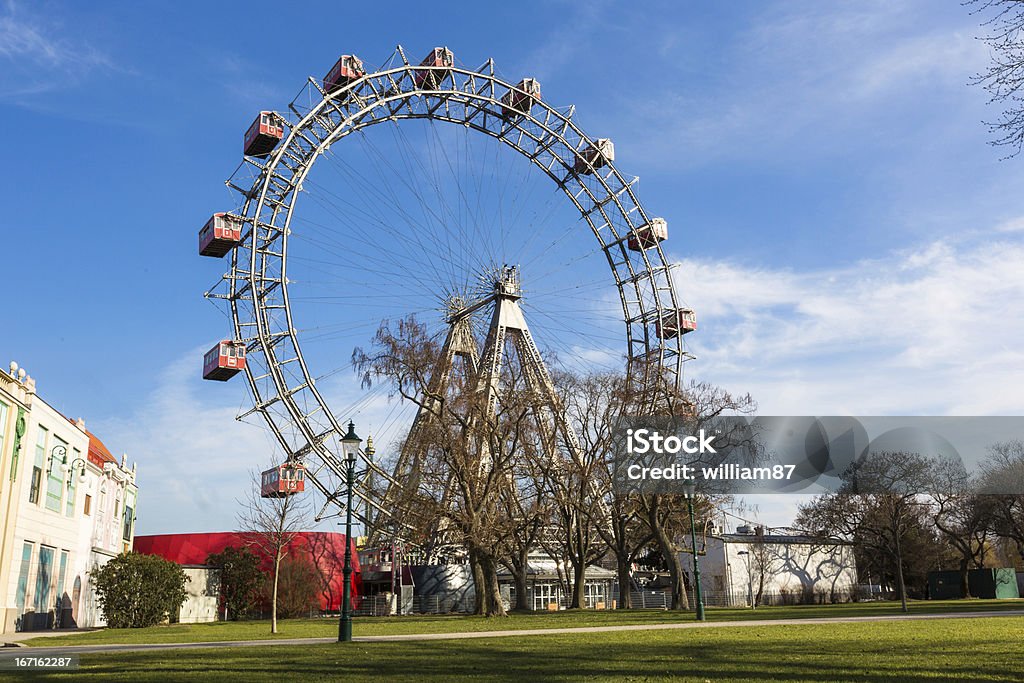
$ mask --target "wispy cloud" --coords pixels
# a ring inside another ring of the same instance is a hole
[[[964,91],[971,75],[983,67],[988,56],[983,44],[973,39],[966,11],[962,23],[920,21],[927,8],[895,3],[866,2],[849,4],[805,3],[788,10],[786,5],[767,5],[744,31],[738,32],[722,53],[728,57],[713,81],[702,82],[692,76],[672,78],[673,59],[695,60],[693,54],[665,55],[663,59],[669,72],[648,95],[628,103],[637,122],[629,137],[619,135],[646,160],[689,165],[740,157],[752,157],[784,149],[787,160],[801,150],[835,150],[864,145],[863,137],[880,126],[887,128],[897,119],[920,133],[948,111],[927,111],[939,100]],[[980,106],[982,98],[959,97],[959,106]],[[672,46],[672,41],[662,36],[661,43]]]
[[[846,266],[803,272],[714,260],[682,260],[678,285],[703,319],[701,329],[691,342],[700,359],[691,371],[737,390],[752,391],[766,414],[1019,414],[1024,408],[1024,353],[1015,341],[1024,335],[1024,319],[1015,313],[1024,309],[1024,244],[1005,234],[990,233],[988,239],[941,241]]]
[[[117,68],[108,54],[78,36],[74,36],[55,23],[38,17],[13,0],[8,0],[0,10],[0,65],[0,98],[24,97],[49,91],[60,87],[65,88],[97,69],[110,70]]]

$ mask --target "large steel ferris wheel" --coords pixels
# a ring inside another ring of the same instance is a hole
[[[538,81],[527,77],[514,84],[498,78],[491,59],[475,70],[459,65],[448,48],[435,48],[421,63],[410,63],[401,45],[382,67],[370,73],[354,55],[343,55],[323,80],[310,79],[286,110],[261,112],[245,136],[245,159],[227,183],[239,203],[234,211],[215,215],[199,237],[203,255],[231,255],[231,268],[206,296],[229,305],[234,336],[208,353],[203,373],[209,379],[225,379],[244,367],[254,403],[239,419],[255,416],[264,420],[290,462],[304,464],[307,478],[326,499],[319,517],[342,511],[345,470],[340,441],[353,405],[343,412],[323,389],[325,380],[339,371],[328,362],[331,354],[311,350],[320,339],[404,312],[438,310],[450,321],[452,300],[473,311],[472,297],[493,284],[488,275],[518,264],[551,261],[537,271],[552,272],[551,289],[536,296],[602,304],[603,323],[583,314],[574,321],[558,312],[535,311],[551,320],[548,338],[573,336],[579,343],[561,347],[564,358],[607,331],[609,319],[619,328],[612,346],[629,372],[678,386],[686,359],[683,336],[696,327],[694,315],[679,298],[660,242],[668,236],[665,221],[648,215],[634,193],[636,178],[626,179],[615,167],[612,141],[588,137],[576,123],[574,107],[555,108],[542,100]],[[536,235],[523,234],[533,178],[542,179],[560,200],[544,199],[545,210],[535,211]],[[363,522],[396,513],[372,488],[359,488]],[[349,309],[362,305],[370,311],[366,319],[323,322],[324,311],[341,298]],[[392,469],[381,465],[370,452],[361,454],[361,474],[400,486]],[[574,265],[587,259],[603,261],[601,282],[581,282],[572,276]],[[559,207],[573,214],[574,222],[555,239],[548,239],[546,221]],[[511,198],[488,199],[484,175],[499,194],[511,185],[515,163],[524,179]],[[345,148],[364,145],[364,167],[376,169],[377,178],[360,171]],[[560,260],[550,256],[568,243],[582,244],[587,233],[589,248]],[[511,151],[519,163],[491,157],[476,140]],[[404,130],[418,124],[428,126],[419,145]],[[338,171],[331,182],[318,177],[315,168],[327,164]],[[378,128],[390,130],[394,145],[371,141]],[[304,195],[318,213],[303,218],[300,208]],[[330,277],[315,289],[309,273]],[[352,336],[366,340],[374,331],[367,326]],[[331,288],[354,293],[335,297],[323,294]],[[455,198],[441,209],[448,187]],[[434,184],[438,202],[424,196]],[[392,255],[386,259],[371,252],[370,246]],[[408,180],[418,168],[423,179]],[[532,301],[528,283],[523,300]]]

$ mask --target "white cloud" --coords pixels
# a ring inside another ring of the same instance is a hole
[[[1019,414],[1024,408],[1024,352],[1016,342],[1024,335],[1024,269],[1024,244],[1003,238],[965,242],[943,241],[842,267],[804,272],[705,260],[682,260],[677,281],[683,295],[697,310],[702,327],[690,343],[699,360],[689,368],[690,373],[754,395],[760,401],[762,414]]]
[[[67,32],[53,22],[44,21],[24,11],[20,4],[9,0],[0,11],[0,97],[22,97],[68,87],[96,69],[116,69],[115,63],[106,53],[78,37],[69,37]]]
[[[724,48],[715,80],[703,84],[672,60],[697,58],[682,51],[664,58],[669,73],[649,95],[627,103],[636,121],[630,136],[619,136],[641,159],[679,166],[739,157],[746,158],[782,153],[788,161],[795,150],[806,148],[818,154],[861,147],[884,128],[883,138],[891,141],[894,127],[901,128],[901,138],[927,138],[925,131],[949,121],[950,97],[957,96],[956,109],[979,108],[985,97],[970,97],[967,81],[985,66],[988,55],[984,45],[973,38],[974,19],[966,11],[956,24],[924,3],[801,3],[789,10],[785,4],[768,6]],[[683,78],[672,78],[672,70],[681,70]],[[984,134],[978,126],[963,132]]]

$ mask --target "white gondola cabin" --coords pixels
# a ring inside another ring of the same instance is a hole
[[[330,93],[351,83],[365,75],[363,63],[359,58],[354,55],[342,55],[334,65],[330,71],[323,79],[322,83],[324,90]]]
[[[222,212],[214,214],[199,232],[199,255],[214,257],[222,257],[241,241],[242,219],[232,214]]]
[[[269,111],[264,111],[259,114],[246,133],[244,139],[244,154],[248,156],[262,157],[268,155],[282,139],[284,134],[283,120],[276,113]]]
[[[221,381],[226,381],[245,368],[245,343],[231,340],[225,340],[220,342],[204,355],[203,379]]]
[[[265,471],[261,474],[261,498],[282,498],[304,491],[304,482],[305,468],[303,464],[289,462]]]
[[[671,338],[686,334],[697,329],[697,321],[695,312],[691,309],[687,308],[681,308],[672,313],[665,313],[655,324],[657,336],[662,339],[667,338]]]
[[[667,239],[668,234],[667,229],[667,222],[662,218],[652,218],[650,222],[635,229],[629,236],[627,241],[627,245],[630,250],[637,251],[643,251],[654,247],[659,243]]]
[[[414,77],[417,88],[435,89],[447,78],[452,75],[450,69],[443,68],[441,69],[419,69],[415,71]],[[436,47],[421,62],[420,66],[439,67],[452,67],[454,63],[454,57],[452,51],[446,47]]]
[[[586,149],[577,156],[574,167],[575,173],[588,174],[593,174],[595,169],[601,167],[614,160],[614,146],[611,140],[606,138],[602,138],[595,141],[593,145],[588,145]]]
[[[505,117],[528,114],[535,103],[541,99],[541,90],[539,81],[532,78],[523,78],[515,88],[508,91],[502,98],[502,112]]]

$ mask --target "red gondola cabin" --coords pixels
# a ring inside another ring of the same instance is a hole
[[[450,77],[452,72],[448,69],[424,69],[415,71],[415,83],[417,88],[436,89],[444,79]],[[452,51],[446,47],[437,47],[422,61],[420,66],[443,67],[450,67],[454,65],[454,57]]]
[[[697,329],[696,313],[691,309],[685,308],[681,308],[672,313],[668,313],[662,316],[656,323],[656,333],[659,338],[670,338],[686,334]]]
[[[634,232],[631,232],[628,238],[627,243],[629,249],[635,251],[641,251],[652,248],[662,241],[667,239],[667,222],[662,218],[653,218],[649,223],[636,228]]]
[[[207,352],[204,358],[203,378],[209,380],[226,381],[245,368],[245,345],[241,341],[223,340]]]
[[[330,92],[347,85],[362,77],[365,73],[362,61],[357,57],[353,55],[342,55],[324,78],[322,83],[324,90]]]
[[[534,103],[541,99],[541,90],[539,81],[532,78],[523,78],[515,88],[508,91],[502,98],[502,112],[504,116],[522,115],[529,113]]]
[[[304,479],[305,467],[298,463],[286,463],[263,472],[261,478],[261,498],[281,498],[304,491]]]
[[[259,157],[268,155],[277,145],[283,137],[284,131],[283,122],[279,116],[273,112],[262,111],[245,134],[244,143],[244,155]]]
[[[199,233],[199,254],[205,256],[222,257],[241,241],[242,222],[239,217],[228,213],[217,213],[212,216]]]
[[[610,139],[605,138],[596,140],[593,145],[589,145],[586,149],[577,156],[574,169],[576,173],[587,174],[593,174],[595,169],[601,167],[614,160],[614,145]]]

